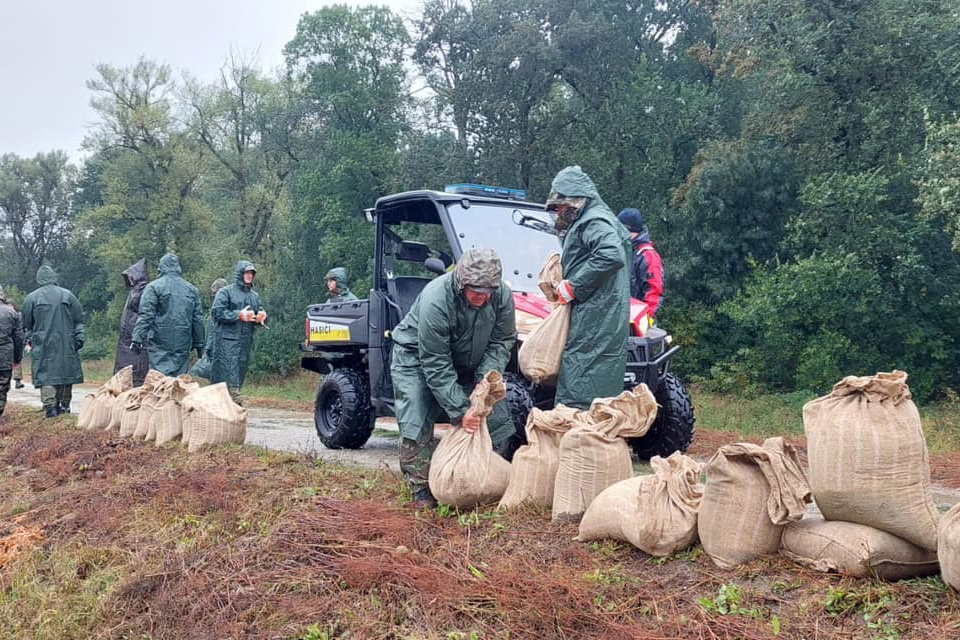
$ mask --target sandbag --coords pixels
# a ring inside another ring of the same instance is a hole
[[[667,556],[690,546],[697,539],[697,513],[704,489],[700,482],[701,464],[679,452],[675,452],[665,459],[656,455],[649,461],[654,473],[624,480],[605,489],[596,497],[584,513],[576,540],[587,541],[609,538],[626,541],[653,556]]]
[[[142,401],[151,391],[154,385],[159,381],[165,378],[164,374],[152,369],[147,372],[142,385],[133,389],[127,394],[126,399],[120,419],[119,435],[122,437],[132,437],[136,431],[139,423],[139,415]]]
[[[577,409],[558,404],[553,410],[545,411],[535,408],[530,411],[525,428],[527,444],[520,447],[515,453],[512,461],[510,479],[506,490],[498,506],[509,509],[525,503],[545,507],[552,507],[556,475],[559,464],[560,444],[563,435],[575,425],[574,416],[581,412]]]
[[[156,446],[160,446],[182,435],[182,401],[191,393],[199,389],[200,385],[189,375],[182,375],[173,379],[165,397],[158,401],[154,408],[151,429],[155,431],[155,438]]]
[[[950,509],[942,518],[939,524],[937,553],[939,558],[942,580],[956,590],[960,591],[960,503]]]
[[[144,391],[141,400],[136,429],[132,438],[148,441],[155,440],[156,430],[154,422],[154,413],[157,405],[165,401],[169,394],[174,378],[165,376],[160,379],[156,379],[149,384],[145,382],[143,386]]]
[[[428,481],[431,492],[440,503],[467,509],[498,501],[506,490],[510,477],[510,463],[494,452],[486,421],[494,405],[507,394],[501,373],[491,370],[478,382],[470,396],[471,410],[481,418],[479,427],[472,435],[461,428],[454,428],[441,439],[431,459]]]
[[[132,387],[132,366],[127,366],[117,372],[93,394],[88,396],[78,418],[78,427],[85,429],[106,429],[110,427],[112,413],[117,397],[122,393]]]
[[[536,383],[548,386],[555,386],[559,374],[562,356],[568,338],[571,311],[570,306],[558,304],[548,316],[525,336],[518,351],[518,361],[519,367],[524,376]],[[562,269],[559,252],[551,252],[539,274],[538,285],[551,302],[557,302],[556,286],[562,279]]]
[[[864,377],[848,376],[836,384],[830,394],[807,403],[803,410],[804,429],[807,439],[810,470],[810,487],[816,502],[825,519],[854,522],[882,530],[929,550],[936,550],[938,514],[930,488],[929,457],[919,414],[906,383],[907,374],[901,371]]]
[[[184,397],[182,401],[183,415],[183,433],[189,434],[188,451],[194,452],[206,446],[230,443],[243,444],[246,435],[247,415],[246,409],[234,403],[230,397],[226,384],[221,382],[201,388]]]
[[[126,405],[131,395],[139,393],[139,387],[134,387],[122,392],[115,400],[111,412],[111,418],[107,430],[115,431],[119,431],[121,427],[121,423]]]
[[[557,521],[578,521],[595,497],[607,487],[633,476],[633,469],[630,448],[625,438],[643,436],[656,418],[657,401],[644,383],[631,391],[625,391],[615,398],[594,399],[588,411],[579,413],[576,425],[562,436],[552,507],[552,520]]]
[[[810,498],[809,487],[794,447],[777,437],[765,440],[761,446],[745,443],[725,445],[718,450],[706,465],[707,479],[698,514],[698,534],[705,551],[717,565],[723,568],[731,568],[749,561],[758,556],[778,552],[783,525],[802,518]]]
[[[932,575],[938,571],[937,554],[888,533],[860,524],[841,521],[828,521],[821,518],[809,518],[786,524],[781,538],[780,553],[795,562],[821,572],[836,573],[853,577],[875,577],[886,580],[895,580]]]

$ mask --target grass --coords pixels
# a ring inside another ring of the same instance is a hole
[[[729,571],[716,568],[698,545],[666,558],[652,558],[621,541],[575,542],[576,524],[551,522],[549,510],[529,508],[503,513],[491,507],[466,512],[453,509],[414,511],[401,479],[385,470],[347,468],[307,456],[234,446],[189,454],[178,445],[158,448],[98,431],[76,431],[74,416],[48,421],[15,405],[0,427],[0,606],[0,639],[69,640],[83,638],[121,639],[260,638],[282,639],[415,638],[426,640],[520,638],[746,638],[947,638],[960,629],[960,597],[938,577],[890,583],[820,574],[770,555]],[[5,542],[19,529],[37,533],[32,542],[4,556]]]

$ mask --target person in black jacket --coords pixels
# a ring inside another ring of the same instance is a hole
[[[143,350],[139,353],[130,350],[129,346],[133,341],[133,331],[138,318],[140,302],[143,291],[149,281],[146,260],[142,258],[121,273],[129,293],[122,314],[119,337],[117,346],[114,373],[127,366],[133,366],[133,386],[141,386],[149,368],[148,352]]]

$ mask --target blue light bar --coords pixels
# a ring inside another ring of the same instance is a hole
[[[502,198],[514,200],[525,200],[527,196],[526,190],[466,183],[465,183],[445,185],[444,192],[468,195],[472,195]]]

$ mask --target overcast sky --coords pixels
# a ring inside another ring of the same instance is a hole
[[[95,116],[89,105],[91,95],[85,83],[96,76],[95,66],[103,62],[122,68],[135,64],[139,56],[170,64],[177,76],[184,70],[204,80],[214,79],[231,49],[246,56],[258,49],[261,66],[266,69],[282,65],[282,47],[293,37],[300,15],[334,2],[317,0],[0,0],[0,154],[12,152],[28,158],[42,151],[62,149],[76,162],[80,157],[80,144]],[[422,3],[418,0],[367,1],[349,0],[348,5],[384,4],[405,17],[415,16]]]

